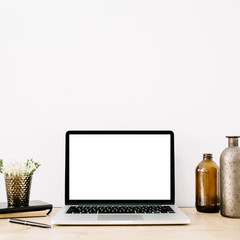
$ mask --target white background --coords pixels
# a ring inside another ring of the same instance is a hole
[[[194,174],[195,168],[205,152],[211,152],[218,164],[220,154],[227,145],[226,135],[239,135],[240,115],[239,111],[240,47],[240,2],[231,0],[185,0],[181,1],[177,0],[54,0],[0,0],[0,158],[22,160],[31,157],[42,164],[33,179],[31,198],[44,200],[60,207],[64,202],[64,133],[70,129],[172,129],[176,136],[176,201],[181,206],[193,206],[195,197],[194,192]],[[5,200],[5,189],[2,175],[0,185],[0,202]]]
[[[74,200],[125,200],[142,200],[146,199],[151,200],[170,200],[170,135],[70,135],[69,162],[70,175],[69,194],[69,199]]]

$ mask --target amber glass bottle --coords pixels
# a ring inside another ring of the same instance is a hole
[[[200,212],[204,212],[211,213],[218,212],[220,207],[219,200],[219,168],[217,164],[212,160],[212,154],[203,154],[203,159],[196,168],[196,173],[195,171],[196,179],[196,209]]]

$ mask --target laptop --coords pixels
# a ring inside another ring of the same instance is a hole
[[[119,130],[109,131],[103,130],[88,131],[68,131],[66,134],[65,191],[65,205],[52,219],[52,224],[61,225],[123,225],[190,224],[190,219],[175,205],[174,162],[174,133],[171,131],[147,130],[148,131]]]

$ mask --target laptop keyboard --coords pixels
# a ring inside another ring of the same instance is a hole
[[[169,206],[161,206],[157,205],[155,206],[70,206],[66,213],[69,214],[118,214],[128,214],[130,213],[135,214],[139,213],[143,214],[160,213],[175,213],[171,207]]]

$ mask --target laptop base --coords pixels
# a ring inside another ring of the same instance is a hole
[[[59,210],[59,211],[52,219],[52,224],[59,225],[149,225],[184,224],[190,224],[190,219],[175,205],[169,205],[176,213],[170,213],[148,214],[66,214],[69,207],[68,205]]]

